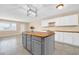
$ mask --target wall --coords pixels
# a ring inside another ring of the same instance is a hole
[[[0,20],[0,22],[9,22],[16,23],[16,31],[0,31],[0,37],[9,36],[20,34],[22,33],[20,32],[21,30],[20,26],[23,24],[25,25],[25,30],[28,30],[28,24],[30,23],[26,23],[20,22],[10,21]]]
[[[41,20],[35,20],[29,23],[29,29],[31,32],[30,27],[33,26],[35,27],[34,31],[39,31],[43,30],[41,26]]]

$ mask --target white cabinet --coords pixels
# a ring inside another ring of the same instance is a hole
[[[58,26],[62,26],[64,24],[63,21],[63,17],[59,17],[61,18],[57,18],[55,22],[55,25]]]
[[[76,15],[72,15],[60,17],[52,19],[42,20],[41,22],[41,26],[48,26],[48,23],[51,22],[55,22],[55,26],[69,26],[78,25],[79,24],[78,15],[79,14],[74,14]]]
[[[69,16],[66,16],[64,20],[64,22],[65,20],[64,25],[78,25],[78,15],[73,15]]]
[[[61,42],[73,45],[78,46],[79,46],[79,33],[75,33],[65,32],[56,32],[55,35],[55,41]]]
[[[55,41],[62,42],[63,42],[63,32],[55,32]]]
[[[79,46],[79,33],[73,33],[72,42],[73,40],[73,45]]]
[[[49,23],[53,23],[57,20],[53,19],[48,19],[46,20],[42,20],[41,22],[41,26],[49,26]]]
[[[73,33],[68,33],[64,32],[63,36],[64,38],[63,42],[65,43],[72,44],[72,41]]]
[[[79,46],[79,33],[68,33],[64,32],[64,42],[70,44],[77,46]]]
[[[57,18],[56,21],[56,26],[67,26],[78,25],[78,15],[69,15],[71,16],[66,16]]]

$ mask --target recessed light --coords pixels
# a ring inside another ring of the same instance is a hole
[[[55,7],[58,9],[62,9],[64,6],[64,4],[59,4]]]

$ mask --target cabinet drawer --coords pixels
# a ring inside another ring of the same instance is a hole
[[[32,43],[33,47],[37,47],[38,44],[38,47],[41,46],[41,42],[34,40],[32,40]]]
[[[35,40],[41,42],[41,38],[32,36],[32,40]]]

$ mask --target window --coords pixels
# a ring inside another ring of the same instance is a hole
[[[16,29],[16,23],[6,22],[2,22],[4,23],[0,23],[0,31],[15,31]]]

